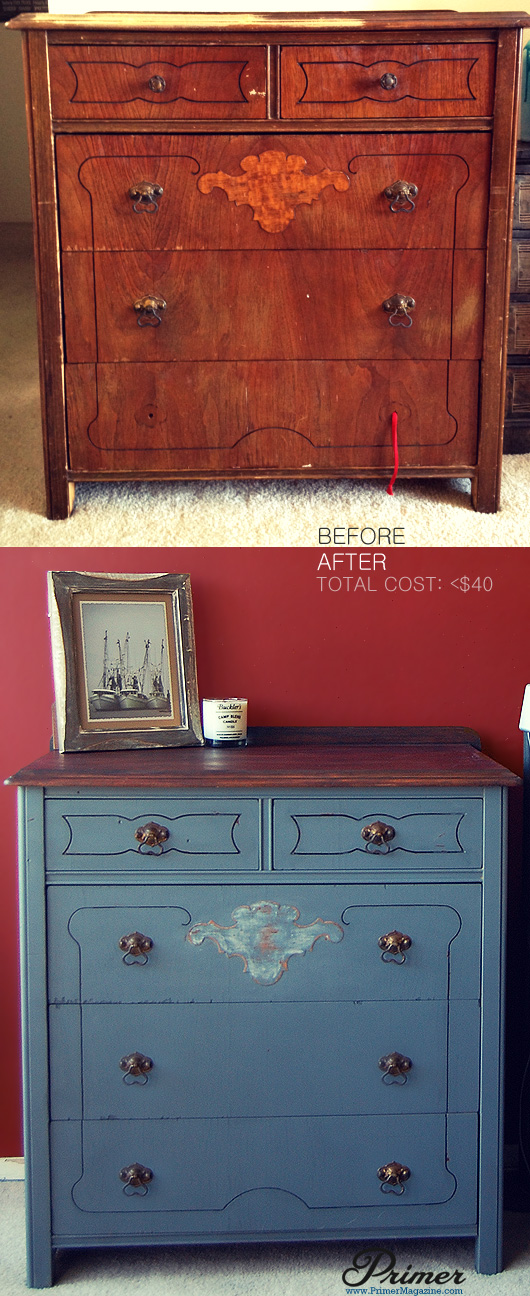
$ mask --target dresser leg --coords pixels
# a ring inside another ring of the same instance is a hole
[[[482,471],[472,480],[472,502],[476,511],[488,513],[494,513],[498,511],[500,500],[500,474]]]
[[[485,1242],[480,1232],[476,1242],[475,1253],[475,1267],[477,1273],[486,1275],[500,1273],[503,1267],[502,1232],[499,1228],[499,1232],[495,1231],[493,1236],[488,1235]]]
[[[51,520],[63,520],[68,518],[71,514],[73,510],[75,502],[75,483],[63,479],[58,482],[50,482],[47,497],[47,517]]]
[[[34,1244],[32,1239],[28,1236],[27,1247],[27,1270],[26,1283],[27,1287],[40,1289],[54,1286],[54,1252],[52,1247],[39,1242],[38,1246]]]

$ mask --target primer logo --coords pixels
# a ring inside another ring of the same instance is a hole
[[[365,1293],[376,1293],[381,1296],[388,1292],[390,1296],[395,1296],[396,1290],[405,1296],[405,1290],[410,1288],[416,1296],[431,1290],[435,1293],[439,1290],[443,1290],[447,1296],[454,1296],[462,1291],[461,1285],[465,1280],[464,1271],[442,1269],[438,1271],[423,1269],[414,1269],[410,1263],[402,1272],[397,1267],[396,1256],[391,1251],[365,1252],[360,1251],[353,1257],[352,1266],[343,1272],[342,1279],[348,1292],[352,1293],[361,1288],[365,1288]],[[376,1281],[380,1286],[368,1285]]]

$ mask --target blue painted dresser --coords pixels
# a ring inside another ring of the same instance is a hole
[[[507,788],[519,779],[481,753],[478,737],[467,729],[252,730],[248,748],[49,754],[19,773],[23,959],[29,1285],[52,1285],[54,1249],[137,1244],[474,1236],[478,1272],[495,1273],[501,1266],[503,870]]]

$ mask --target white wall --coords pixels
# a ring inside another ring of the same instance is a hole
[[[1,98],[0,145],[0,174],[2,178],[2,195],[0,201],[0,222],[23,222],[32,221],[24,98],[24,92],[20,33],[8,31],[5,27],[0,27],[0,76]]]

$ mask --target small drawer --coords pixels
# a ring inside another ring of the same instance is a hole
[[[452,800],[389,800],[383,795],[369,799],[297,800],[276,800],[274,804],[274,870],[327,871],[372,871],[424,869],[478,869],[482,867],[482,803],[480,799]]]
[[[140,804],[121,800],[95,801],[49,801],[46,805],[46,846],[48,871],[157,871],[161,869],[175,871],[246,870],[259,868],[259,801],[240,798],[159,800],[154,797]],[[142,839],[135,835],[145,829]]]
[[[432,1114],[421,1116],[368,1116],[273,1118],[134,1121],[52,1122],[53,1205],[56,1232],[69,1232],[75,1217],[77,1237],[101,1234],[102,1211],[111,1212],[113,1235],[133,1231],[137,1241],[142,1233],[187,1231],[204,1235],[209,1230],[218,1233],[221,1212],[224,1232],[280,1233],[306,1236],[309,1229],[355,1228],[352,1209],[368,1207],[367,1216],[377,1214],[378,1229],[404,1226],[412,1220],[408,1208],[422,1204],[431,1225],[449,1220],[474,1228],[476,1215],[477,1116]],[[385,1190],[378,1171],[396,1160],[410,1172],[401,1191]],[[122,1172],[135,1163],[147,1170],[146,1191],[127,1191]]]
[[[511,293],[526,294],[530,293],[530,240],[514,238],[512,245],[511,274],[510,289]]]
[[[266,117],[266,50],[261,47],[230,46],[215,48],[207,46],[104,46],[56,45],[49,48],[52,113],[58,119],[145,119],[149,120],[260,119]]]
[[[495,63],[495,45],[485,42],[472,44],[384,45],[293,47],[283,49],[281,56],[281,115],[286,119],[471,117],[488,116],[492,113]]]
[[[514,206],[514,230],[530,230],[530,175],[517,175],[515,181]]]
[[[506,417],[524,420],[526,424],[530,422],[530,366],[526,365],[508,367],[507,371],[506,392],[506,404],[505,411]]]
[[[530,301],[511,300],[509,308],[508,337],[508,353],[512,355],[530,356]]]
[[[49,1010],[52,1118],[86,1119],[143,1119],[253,1116],[266,1117],[349,1114],[354,1093],[356,1112],[368,1114],[473,1111],[478,1107],[479,1002],[438,1001],[390,1003],[342,1003],[295,1003],[155,1005],[52,1005]],[[347,1054],[345,1065],[337,1065],[337,1051]],[[285,1084],[286,1076],[296,1077],[296,1084]],[[461,1049],[467,1054],[463,1069]],[[72,1077],[83,1077],[77,1087]]]

